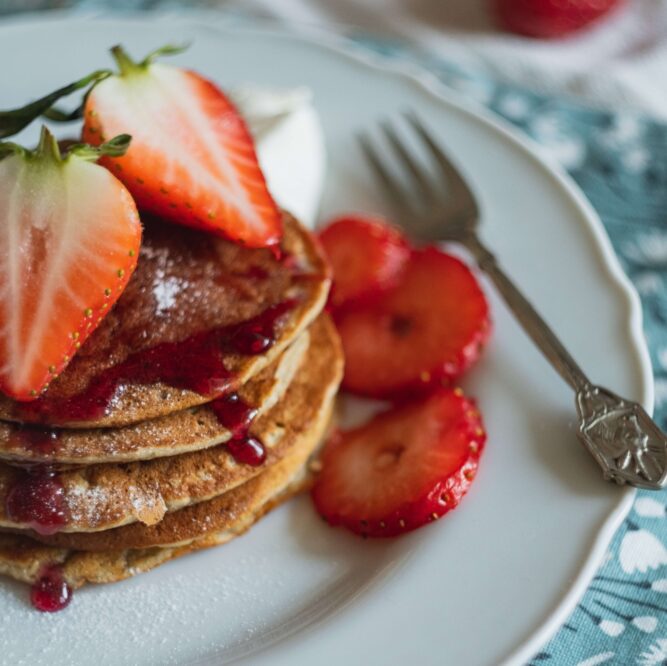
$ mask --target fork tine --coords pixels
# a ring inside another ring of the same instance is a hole
[[[363,133],[359,133],[358,138],[361,148],[376,177],[383,187],[385,191],[391,198],[395,204],[406,211],[410,209],[405,195],[401,194],[402,188],[398,180],[394,178],[384,166],[376,150],[367,135]]]
[[[407,120],[417,133],[437,163],[440,169],[447,180],[453,196],[467,197],[469,203],[477,207],[475,198],[470,188],[458,170],[452,163],[443,150],[435,141],[416,114],[412,111],[408,111],[404,115]]]
[[[388,121],[384,121],[380,124],[384,134],[392,148],[406,168],[411,174],[413,179],[421,191],[423,195],[430,199],[434,197],[434,188],[433,184],[427,175],[426,170],[420,167],[397,133],[393,126]]]

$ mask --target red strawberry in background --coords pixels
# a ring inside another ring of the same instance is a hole
[[[335,434],[326,444],[321,457],[321,468],[311,493],[317,510],[332,525],[341,525],[358,534],[375,537],[395,536],[417,528],[440,517],[448,511],[456,507],[474,479],[486,436],[474,404],[459,391],[441,389],[421,401],[403,406],[378,415],[368,423],[356,429]]]
[[[135,199],[139,208],[171,221],[216,233],[251,247],[262,247],[277,244],[281,235],[281,215],[268,190],[257,160],[252,139],[240,114],[216,85],[194,72],[153,62],[156,55],[178,51],[169,47],[156,52],[139,63],[133,62],[120,46],[111,49],[120,71],[97,84],[89,95],[84,110],[83,140],[95,145],[120,132],[132,135],[132,149],[123,157],[106,157],[102,162],[124,183]]]
[[[320,233],[319,237],[332,266],[334,279],[330,302],[334,309],[355,305],[362,305],[369,302],[376,296],[396,284],[410,255],[409,246],[400,232],[378,217],[356,214],[333,219]]]
[[[122,293],[136,265],[141,237],[141,227],[137,210],[130,193],[107,169],[93,163],[102,155],[120,155],[126,150],[130,137],[121,136],[97,149],[83,145],[74,146],[66,156],[62,157],[56,140],[45,127],[36,151],[28,151],[14,144],[0,143],[0,329],[0,390],[16,400],[33,400],[65,366]]]
[[[494,0],[494,8],[501,25],[508,30],[524,36],[543,38],[555,38],[567,35],[585,27],[606,14],[615,7],[622,4],[623,0]]]

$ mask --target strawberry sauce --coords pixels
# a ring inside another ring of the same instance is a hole
[[[50,565],[42,571],[40,577],[32,586],[30,597],[33,607],[38,610],[44,612],[55,612],[63,609],[71,602],[72,592],[70,585],[64,580],[61,567],[57,565]]]
[[[225,367],[225,354],[252,356],[264,353],[275,343],[278,323],[297,303],[293,300],[287,300],[268,308],[257,316],[245,321],[195,334],[179,342],[160,344],[144,351],[134,353],[123,362],[101,373],[93,379],[86,390],[73,396],[58,398],[49,398],[48,394],[36,400],[19,405],[17,416],[32,421],[55,424],[59,423],[94,420],[104,415],[116,395],[127,384],[143,385],[161,383],[177,388],[191,390],[206,396],[216,396],[228,391],[234,385],[235,376]]]
[[[19,471],[17,476],[7,492],[6,501],[6,513],[10,520],[27,526],[41,534],[48,535],[59,531],[68,521],[69,514],[65,496],[64,488],[57,474],[52,468],[42,465],[37,465]]]
[[[228,442],[226,446],[234,458],[237,462],[249,465],[254,467],[259,466],[266,460],[266,451],[262,442],[257,438],[249,436],[239,439],[233,439]]]
[[[10,443],[25,450],[35,451],[45,456],[55,456],[60,439],[60,435],[58,430],[42,426],[26,424],[17,424],[10,434]]]
[[[258,410],[245,402],[240,397],[237,393],[233,393],[219,398],[210,403],[210,407],[215,414],[220,424],[229,430],[234,438],[243,437],[247,432],[250,425],[257,414]]]
[[[231,438],[226,444],[227,448],[237,462],[254,466],[260,466],[266,459],[266,451],[262,442],[249,434],[249,428],[257,414],[258,410],[241,399],[235,392],[212,401],[210,405],[219,422],[231,432]]]
[[[237,276],[242,277],[246,277],[255,280],[267,280],[270,276],[267,270],[260,266],[252,265],[248,269],[241,273],[236,274]]]

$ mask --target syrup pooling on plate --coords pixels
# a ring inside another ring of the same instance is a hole
[[[231,389],[236,377],[225,367],[224,352],[252,356],[265,352],[275,343],[278,325],[282,317],[295,307],[296,301],[290,299],[269,307],[257,316],[245,321],[196,334],[180,342],[165,343],[130,356],[123,362],[102,372],[83,392],[64,398],[50,398],[47,394],[35,401],[23,404],[18,408],[18,415],[43,422],[56,423],[91,420],[105,414],[115,396],[125,383],[144,384],[162,383],[173,387],[191,390],[206,396],[215,396]]]
[[[219,422],[231,432],[231,438],[225,445],[237,462],[255,466],[261,465],[266,458],[266,451],[262,442],[249,434],[249,429],[258,412],[257,408],[248,404],[235,392],[212,401],[210,406]]]
[[[67,505],[64,488],[58,475],[53,468],[45,465],[38,465],[19,470],[16,478],[8,490],[6,498],[6,512],[9,519],[17,523],[28,526],[40,534],[52,534],[60,530],[67,524],[69,511]]]
[[[38,580],[32,585],[30,598],[33,607],[38,610],[44,612],[55,612],[63,609],[68,605],[71,600],[72,592],[71,588],[64,578],[61,567],[57,565],[52,565],[47,567],[42,571]]]

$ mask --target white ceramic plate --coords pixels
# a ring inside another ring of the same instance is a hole
[[[24,586],[1,583],[0,656],[8,664],[112,664],[223,663],[244,658],[255,664],[464,664],[468,666],[524,662],[556,630],[585,588],[606,545],[629,507],[633,492],[605,484],[574,435],[572,394],[529,343],[488,284],[496,331],[485,358],[465,380],[464,388],[479,399],[490,437],[477,481],[460,508],[441,522],[397,541],[363,541],[322,524],[304,497],[275,512],[244,537],[220,549],[191,556],[122,584],[81,590],[71,607],[58,615],[41,615],[28,608]],[[503,126],[442,91],[431,80],[360,61],[331,47],[292,36],[218,26],[212,19],[156,18],[123,21],[60,18],[6,24],[0,31],[0,61],[5,62],[0,109],[15,105],[108,62],[104,49],[120,40],[138,55],[165,43],[192,40],[192,49],[177,59],[226,85],[249,81],[280,86],[311,86],[324,127],[330,159],[322,217],[349,209],[385,210],[355,146],[354,132],[407,107],[415,108],[460,163],[479,194],[484,212],[484,234],[512,276],[524,287],[593,378],[651,408],[652,388],[650,368],[641,332],[639,303],[622,274],[598,219],[572,182]]]

